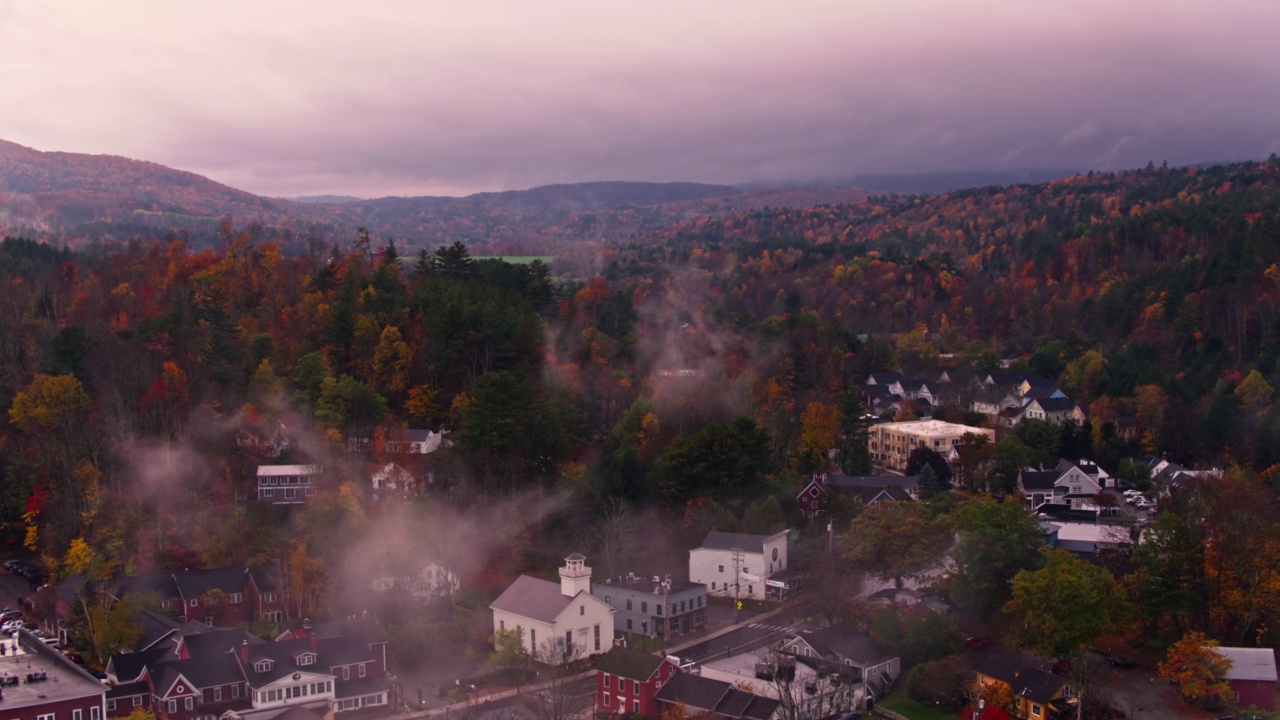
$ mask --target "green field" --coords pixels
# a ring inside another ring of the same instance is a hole
[[[550,263],[556,256],[483,256],[477,255],[471,257],[475,260],[496,259],[515,264],[529,264],[536,260],[544,263]]]
[[[904,687],[900,687],[877,704],[880,706],[893,711],[911,720],[955,720],[957,714],[944,711],[934,707],[923,706],[910,699],[907,695]]]

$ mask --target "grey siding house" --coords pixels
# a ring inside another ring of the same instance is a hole
[[[697,631],[706,627],[706,586],[699,583],[667,579],[657,576],[641,576],[630,574],[592,583],[592,593],[615,609],[615,630],[634,635],[661,637],[674,637]]]

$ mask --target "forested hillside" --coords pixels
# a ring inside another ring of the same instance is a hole
[[[120,573],[276,560],[295,570],[298,617],[338,613],[341,568],[373,561],[352,551],[389,545],[379,533],[408,528],[478,576],[552,565],[569,547],[589,552],[604,574],[628,571],[640,548],[678,569],[682,553],[713,528],[759,531],[806,525],[795,509],[793,493],[859,432],[857,389],[872,370],[995,369],[1003,360],[1057,381],[1088,412],[1087,428],[1066,428],[1074,452],[1115,470],[1124,459],[1151,451],[1182,462],[1227,468],[1251,510],[1273,507],[1280,425],[1273,389],[1280,376],[1280,162],[1197,169],[1158,168],[924,197],[877,197],[850,204],[724,212],[645,230],[626,242],[578,242],[546,265],[473,259],[466,243],[448,242],[401,258],[400,245],[357,234],[317,239],[310,253],[297,254],[232,221],[218,228],[215,247],[200,249],[172,237],[80,254],[13,237],[0,244],[0,403],[7,411],[0,440],[0,539],[37,556],[54,575]],[[393,458],[384,438],[401,427],[444,429],[452,443],[417,468],[431,483],[402,526],[395,511],[365,498],[370,468]],[[254,501],[254,467],[265,460],[255,439],[283,431],[292,444],[275,462],[320,463],[327,467],[326,491],[295,513]],[[1152,610],[1149,620],[1243,635],[1278,615],[1270,605],[1212,614],[1226,579],[1189,609]],[[1280,527],[1271,517],[1251,517],[1259,537],[1275,538]],[[966,409],[952,406],[939,414],[963,420]],[[1068,452],[1054,434],[1045,453]]]

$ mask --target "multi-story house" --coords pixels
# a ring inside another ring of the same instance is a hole
[[[1077,462],[1062,459],[1056,465],[1039,469],[1029,468],[1020,472],[1017,480],[1019,492],[1023,495],[1030,509],[1035,509],[1046,503],[1068,506],[1073,509],[1098,510],[1096,498],[1103,489],[1114,487],[1114,479],[1094,463],[1083,459]]]
[[[689,576],[691,581],[705,585],[709,594],[754,600],[781,599],[790,589],[787,570],[788,531],[784,530],[770,535],[759,535],[713,531],[708,534],[701,546],[690,551]]]
[[[674,675],[681,672],[675,658],[660,656],[624,647],[615,647],[596,660],[596,688],[595,705],[597,714],[635,715],[646,720],[656,720],[662,713],[655,696],[665,683]]]
[[[968,688],[971,693],[980,693],[984,687],[994,684],[1005,688],[1012,699],[1014,717],[1024,720],[1043,720],[1060,715],[1068,710],[1068,684],[1066,678],[995,655],[986,655],[975,665],[973,679]]]
[[[591,568],[585,565],[585,557],[576,553],[566,558],[559,572],[562,581],[558,584],[525,575],[520,576],[491,605],[495,643],[498,631],[514,630],[519,632],[523,650],[531,657],[550,664],[559,664],[602,652],[612,646],[614,634],[614,609],[602,599],[591,594]]]
[[[896,656],[879,650],[868,636],[860,631],[852,621],[845,621],[824,629],[806,630],[785,641],[779,651],[832,670],[843,668],[855,668],[863,686],[863,698],[874,699],[886,696],[900,675],[901,668],[900,659]]]
[[[216,629],[201,633],[179,635],[146,651],[116,655],[108,662],[107,673],[119,690],[111,695],[113,717],[124,717],[136,707],[151,708],[160,720],[205,720],[240,711],[279,708],[320,701],[340,715],[373,709],[384,710],[390,704],[390,686],[386,680],[385,640],[367,621],[350,621],[303,628],[277,642],[266,642],[241,630]]]
[[[826,514],[834,497],[841,496],[857,500],[866,506],[883,502],[909,501],[918,498],[918,477],[913,475],[848,476],[839,474],[815,473],[807,485],[796,496],[798,508],[806,517],[815,518]]]
[[[275,565],[248,567],[236,566],[124,577],[105,585],[105,591],[118,600],[128,594],[145,604],[152,603],[186,621],[202,622],[210,626],[240,625],[259,620],[279,622],[284,619],[282,595],[278,592],[279,572]]]
[[[872,460],[891,471],[905,472],[911,452],[920,446],[938,452],[945,460],[952,461],[956,456],[955,448],[963,435],[972,434],[986,437],[993,443],[996,439],[994,430],[935,420],[920,420],[877,424],[870,427],[868,444]]]
[[[287,505],[304,503],[308,497],[314,494],[321,468],[317,465],[260,465],[257,469],[257,499],[275,505]]]
[[[614,622],[615,630],[648,637],[673,637],[698,631],[706,626],[706,600],[707,590],[705,585],[656,576],[640,576],[630,574],[592,584],[592,594],[602,599],[615,610]]]

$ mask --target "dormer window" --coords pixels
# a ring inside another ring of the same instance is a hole
[[[269,672],[273,666],[273,661],[266,659],[260,660],[254,663],[254,668],[255,672],[262,673]]]
[[[302,653],[297,658],[297,665],[302,666],[307,666],[315,664],[316,656],[314,653]]]

